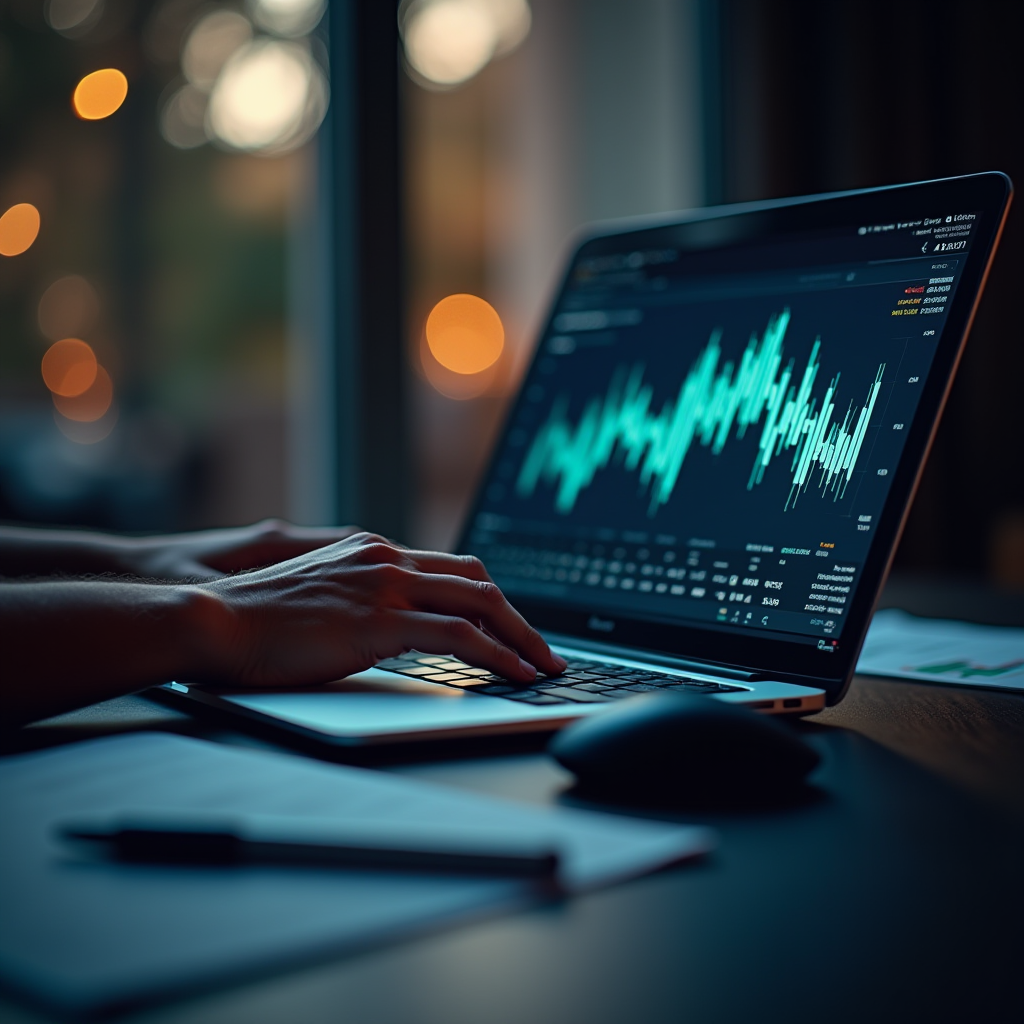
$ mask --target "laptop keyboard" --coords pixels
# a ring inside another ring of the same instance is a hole
[[[629,697],[641,692],[660,691],[706,694],[740,691],[745,688],[712,681],[575,658],[568,659],[568,668],[558,676],[539,675],[531,684],[515,683],[452,658],[411,651],[403,655],[380,662],[376,667],[402,675],[524,703],[538,705],[608,702]]]

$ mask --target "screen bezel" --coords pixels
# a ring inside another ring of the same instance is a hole
[[[862,224],[936,216],[939,210],[978,212],[978,220],[922,395],[850,607],[838,649],[828,654],[809,644],[748,633],[614,616],[614,633],[593,631],[587,623],[596,614],[607,628],[609,610],[516,595],[513,604],[541,631],[719,665],[785,681],[822,687],[829,705],[838,702],[849,685],[873,609],[888,572],[972,322],[1006,216],[1013,189],[1010,179],[998,171],[903,185],[700,210],[670,218],[655,218],[598,226],[585,234],[575,247],[536,343],[546,336],[569,282],[570,271],[580,257],[667,245],[666,239],[692,253],[808,231],[851,228]],[[456,550],[463,553],[511,418],[522,396],[522,388],[512,402],[463,527]],[[538,354],[536,348],[524,381],[528,378]]]

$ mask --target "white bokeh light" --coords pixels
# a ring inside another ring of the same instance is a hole
[[[101,18],[104,8],[103,0],[47,0],[45,7],[45,14],[48,24],[56,31],[71,38],[77,38],[87,33]]]
[[[248,0],[247,9],[254,22],[261,28],[276,35],[295,38],[311,32],[321,20],[326,10],[327,0]]]
[[[208,96],[204,91],[190,84],[185,84],[168,97],[161,110],[160,121],[161,134],[167,142],[179,149],[189,149],[198,147],[207,141],[205,118],[208,101]]]
[[[247,18],[237,12],[228,10],[216,10],[202,17],[189,32],[182,51],[181,63],[184,75],[192,85],[208,91],[212,88],[225,64],[237,51],[252,39],[252,27]]]
[[[481,0],[488,9],[496,28],[497,38],[495,56],[500,56],[513,50],[525,40],[530,31],[532,20],[531,10],[527,0]]]
[[[241,48],[226,63],[212,91],[206,117],[207,132],[212,138],[231,148],[249,151],[279,152],[302,144],[317,130],[326,111],[327,93],[324,76],[305,47],[299,44],[259,38]]]
[[[400,9],[399,16],[407,60],[415,72],[428,82],[441,86],[452,86],[468,80],[481,71],[493,57],[509,52],[524,40],[530,29],[531,13],[527,0],[405,0]]]

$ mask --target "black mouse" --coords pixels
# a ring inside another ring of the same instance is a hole
[[[761,714],[705,696],[651,693],[631,698],[620,705],[574,723],[558,734],[549,746],[550,754],[576,776],[581,787],[590,790],[627,791],[638,794],[716,792],[726,794],[753,794],[788,789],[800,783],[820,762],[820,755],[785,726]]]

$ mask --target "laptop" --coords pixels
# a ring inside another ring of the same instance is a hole
[[[808,713],[839,702],[847,689],[959,360],[1005,220],[1013,185],[1002,173],[987,173],[908,185],[710,209],[593,228],[576,247],[465,523],[457,551],[479,556],[509,599],[570,664],[564,675],[521,687],[456,659],[413,651],[326,687],[285,692],[214,692],[174,682],[161,688],[166,698],[329,745],[351,747],[522,731],[549,731],[653,689],[693,693],[771,713]]]

